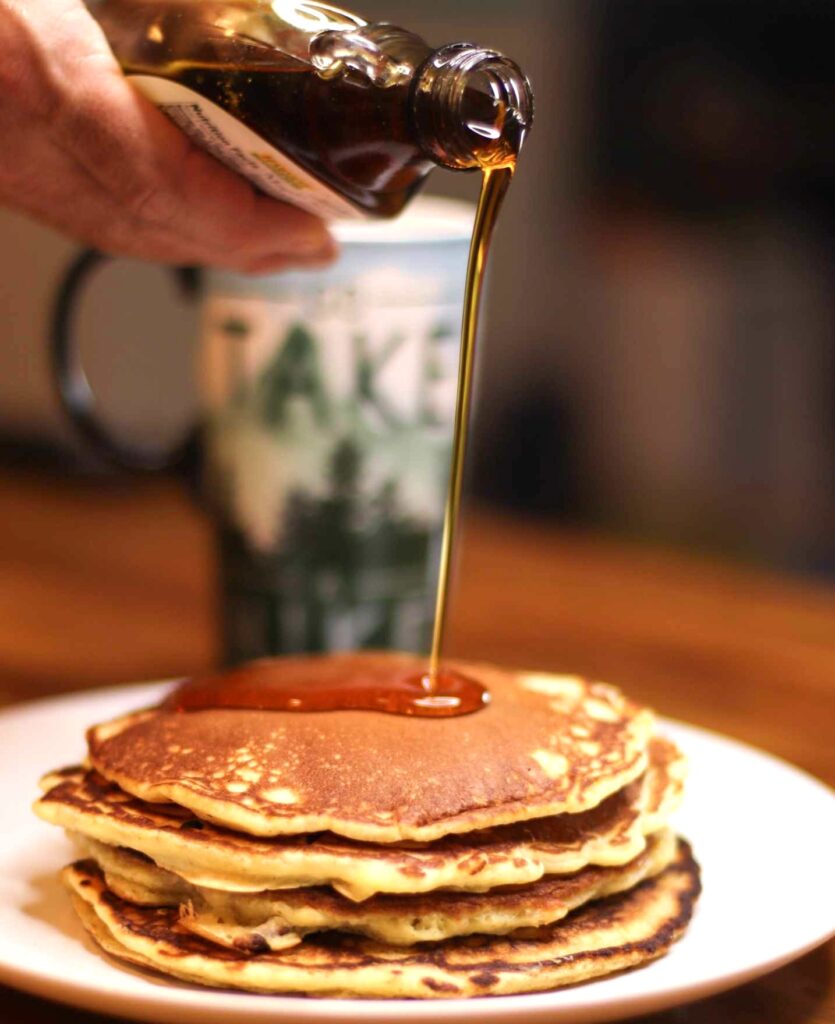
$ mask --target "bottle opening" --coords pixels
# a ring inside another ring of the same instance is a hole
[[[466,42],[443,47],[432,54],[419,71],[416,80],[413,108],[417,127],[425,147],[436,161],[454,169],[503,166],[512,163],[522,146],[533,117],[533,101],[530,85],[518,65],[495,51],[482,49]]]

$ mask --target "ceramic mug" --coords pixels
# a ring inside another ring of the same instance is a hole
[[[116,443],[96,417],[95,401],[80,365],[72,328],[75,306],[84,282],[105,257],[87,252],[75,262],[58,295],[53,333],[53,368],[62,404],[91,446],[105,457],[133,468],[156,469],[188,463],[200,451],[200,492],[214,520],[218,538],[222,644],[226,664],[275,653],[374,647],[425,650],[429,638],[451,444],[466,263],[473,216],[471,206],[447,200],[419,197],[399,220],[387,222],[348,222],[333,226],[341,245],[340,259],[328,269],[255,277],[212,271],[174,270],[185,295],[202,294],[202,329],[199,357],[201,421],[193,439],[174,453],[148,453]]]

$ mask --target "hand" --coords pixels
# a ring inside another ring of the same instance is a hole
[[[336,247],[323,223],[312,215],[257,193],[248,182],[199,149],[133,88],[120,71],[101,30],[80,0],[0,0],[0,205],[24,211],[90,245],[114,254],[168,263],[209,265],[255,273],[330,262]]]

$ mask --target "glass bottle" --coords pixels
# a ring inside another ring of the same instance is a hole
[[[137,86],[196,141],[272,195],[329,218],[364,215],[396,216],[436,165],[458,170],[506,165],[516,158],[532,119],[532,97],[527,80],[516,64],[497,52],[458,42],[434,49],[415,34],[388,24],[369,24],[357,16],[322,3],[275,0],[95,0],[90,4],[123,68]]]

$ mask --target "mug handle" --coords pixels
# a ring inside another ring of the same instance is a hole
[[[161,451],[126,444],[112,437],[97,415],[95,398],[82,365],[75,339],[74,323],[77,302],[84,287],[92,276],[113,258],[94,249],[87,249],[74,258],[61,282],[55,297],[51,319],[50,352],[53,381],[60,404],[92,452],[105,463],[140,473],[170,470],[182,471],[191,477],[199,454],[198,430],[191,430],[184,440],[170,449]],[[185,299],[192,301],[199,297],[202,287],[200,271],[194,267],[171,267],[178,290]]]

